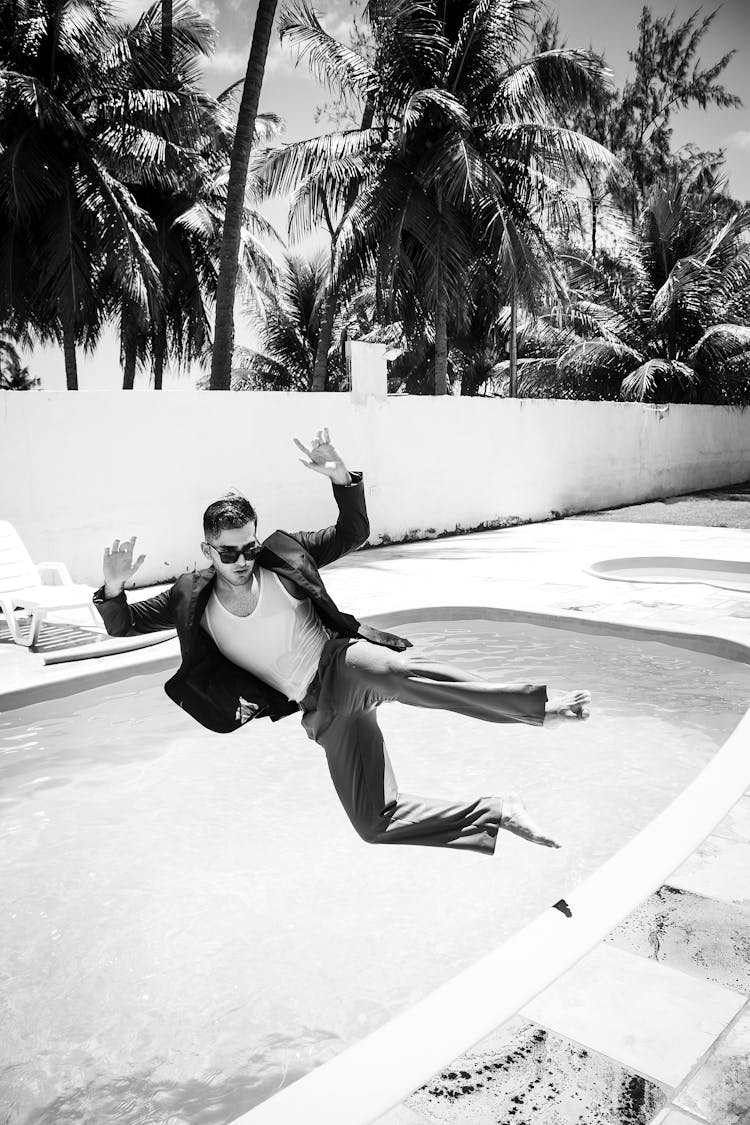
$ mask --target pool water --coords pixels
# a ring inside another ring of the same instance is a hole
[[[448,714],[387,705],[379,712],[400,785],[411,792],[463,797],[518,789],[534,815],[566,844],[555,853],[501,833],[495,857],[408,847],[368,847],[353,832],[328,781],[323,752],[306,738],[295,717],[222,736],[206,732],[165,698],[161,677],[149,676],[6,714],[0,722],[0,849],[2,988],[0,1015],[0,1099],[4,1125],[211,1125],[229,1121],[381,1024],[485,953],[565,893],[642,828],[690,782],[739,722],[750,700],[750,668],[741,664],[662,645],[516,623],[461,621],[398,626],[400,631],[443,660],[457,660],[490,678],[547,682],[551,688],[589,686],[594,696],[592,719],[551,729],[491,725]]]

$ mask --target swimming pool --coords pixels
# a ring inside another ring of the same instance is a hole
[[[604,579],[635,582],[680,583],[700,583],[726,589],[750,593],[750,562],[684,557],[653,556],[617,558],[597,561],[586,568],[587,572]]]
[[[192,1123],[229,1120],[409,1005],[520,927],[606,859],[686,786],[736,726],[748,703],[750,668],[736,662],[666,646],[514,622],[456,622],[397,627],[446,659],[458,658],[487,675],[547,680],[553,688],[586,684],[595,692],[593,720],[549,731],[484,725],[459,717],[392,706],[381,711],[400,783],[414,791],[469,794],[519,788],[538,819],[553,828],[567,846],[557,854],[502,836],[495,859],[408,848],[368,848],[354,835],[332,793],[320,752],[292,719],[227,736],[207,733],[168,703],[159,677],[144,677],[4,716],[0,730],[2,878],[7,909],[0,932],[8,981],[0,1047],[10,1125]]]

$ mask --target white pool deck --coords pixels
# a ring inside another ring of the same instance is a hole
[[[742,1125],[750,1120],[750,791],[746,791],[729,814],[660,889],[658,941],[654,936],[654,896],[583,959],[534,1000],[520,1014],[528,1020],[660,1086],[665,1102],[651,1125]],[[750,532],[712,527],[629,524],[579,520],[558,521],[361,551],[326,569],[327,586],[338,604],[362,617],[433,607],[490,607],[641,626],[750,644],[750,595],[705,586],[602,581],[583,570],[595,560],[624,555],[682,555],[750,562]],[[26,691],[62,694],[91,674],[152,665],[177,652],[175,640],[138,652],[46,667],[41,655],[0,642],[0,703],[16,705]],[[385,1125],[422,1125],[439,1120],[478,1120],[457,1102],[455,1118],[431,1116],[429,1100],[418,1094],[380,1120]]]

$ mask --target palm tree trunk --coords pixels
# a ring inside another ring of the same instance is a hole
[[[673,360],[676,358],[677,346],[677,309],[674,303],[670,312],[669,323],[667,347],[668,359]]]
[[[173,62],[173,5],[172,0],[161,0],[161,50],[167,71],[171,74]]]
[[[124,352],[123,379],[123,390],[133,390],[136,371],[137,355],[137,345],[134,338],[126,341]]]
[[[166,347],[163,326],[159,324],[153,346],[153,368],[154,390],[162,390],[164,368]]]
[[[598,203],[596,197],[592,195],[591,201],[592,217],[592,256],[595,257],[597,250],[597,231]]]
[[[514,287],[511,295],[510,318],[509,351],[509,358],[510,362],[509,371],[509,397],[518,397],[517,354],[517,294]]]
[[[222,239],[219,275],[216,292],[216,309],[210,390],[226,390],[230,389],[232,356],[234,340],[234,304],[247,172],[254,133],[256,116],[277,0],[260,0],[256,16],[253,36],[237,123],[231,161]]]
[[[330,276],[325,295],[321,316],[311,390],[315,392],[321,392],[327,390],[327,371],[328,359],[333,333],[333,328],[336,310],[337,297],[334,279],[335,261],[335,246],[332,246],[330,269]]]
[[[63,349],[66,374],[67,390],[78,390],[77,364],[75,348],[75,311],[79,306],[79,301],[74,264],[72,206],[69,186],[66,190],[66,208],[65,213],[68,225],[66,231],[68,250],[66,269],[69,282],[63,295],[58,300],[58,310],[63,336]],[[60,29],[56,28],[55,37]]]
[[[441,283],[438,288],[435,318],[435,356],[434,395],[447,395],[447,375],[448,353],[447,328],[447,295]]]
[[[64,313],[63,318],[63,349],[65,365],[67,390],[78,390],[77,363],[75,345],[75,336],[72,322]]]
[[[329,284],[327,288],[322,311],[311,391],[323,391],[327,389],[327,368],[336,310],[337,300],[334,278],[336,254],[335,232],[332,237]],[[370,130],[374,119],[374,102],[369,98],[365,105],[361,125],[361,131]],[[357,197],[357,185],[353,183],[348,190],[345,205],[345,214],[351,208]]]
[[[447,395],[447,375],[448,353],[447,330],[447,295],[443,281],[443,264],[442,197],[438,189],[437,196],[438,226],[436,244],[437,267],[436,273],[435,342],[434,371],[434,395]]]

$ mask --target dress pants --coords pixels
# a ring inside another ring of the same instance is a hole
[[[309,736],[323,747],[336,792],[356,831],[366,842],[411,844],[455,848],[493,854],[502,815],[502,800],[497,797],[479,797],[467,802],[450,802],[400,793],[377,719],[377,707],[385,701],[397,701],[411,706],[441,709],[496,723],[517,722],[542,726],[547,695],[544,686],[492,683],[462,669],[430,660],[409,650],[402,654],[362,639],[333,638],[325,645],[314,684],[301,705],[304,713],[302,723]]]

